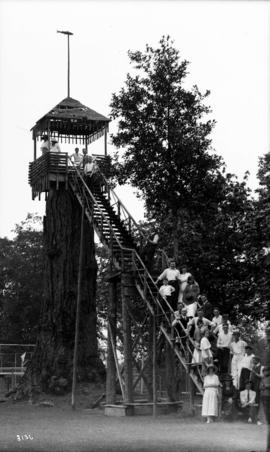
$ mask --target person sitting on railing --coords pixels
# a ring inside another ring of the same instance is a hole
[[[196,313],[197,309],[197,300],[200,290],[198,283],[195,281],[193,276],[192,275],[188,277],[188,279],[187,284],[183,294],[183,302],[186,307],[187,307],[187,316],[190,317],[194,317]]]
[[[183,301],[183,297],[184,291],[187,285],[188,281],[188,279],[191,275],[192,274],[187,271],[187,267],[185,264],[182,264],[181,268],[180,266],[180,281],[181,283],[179,293],[178,303],[182,303]]]
[[[49,152],[50,148],[50,143],[48,139],[48,135],[43,135],[43,137],[41,138],[43,142],[41,145],[40,150],[41,148],[42,155],[47,154],[45,153]]]
[[[58,142],[55,138],[52,138],[51,141],[52,145],[50,149],[50,152],[56,152],[60,153],[61,151],[60,146]]]
[[[163,285],[160,287],[159,292],[162,297],[166,300],[168,304],[172,307],[172,300],[171,302],[172,295],[175,291],[175,288],[171,285],[169,285],[168,280],[169,279],[164,278],[163,281]],[[169,308],[165,302],[164,304],[164,308],[165,312],[169,312]]]
[[[71,156],[71,159],[75,165],[75,166],[79,167],[81,166],[82,158],[83,160],[83,156],[80,152],[79,154],[79,148],[77,147],[76,146],[75,151]]]
[[[164,270],[160,276],[157,279],[156,283],[157,283],[165,278],[168,280],[169,285],[173,286],[175,290],[172,295],[171,300],[171,305],[173,310],[175,311],[177,310],[177,306],[179,289],[180,273],[176,266],[175,260],[171,260],[170,262],[170,266]]]
[[[245,383],[244,389],[240,390],[240,394],[241,410],[243,412],[244,416],[247,420],[248,423],[256,423],[257,421],[257,406],[255,402],[256,398],[256,393],[252,388],[252,383],[248,380],[246,380]],[[261,421],[258,421],[258,424],[261,425]]]

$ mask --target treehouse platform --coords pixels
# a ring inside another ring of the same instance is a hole
[[[32,189],[32,200],[37,197],[41,198],[41,193],[45,193],[45,199],[47,198],[47,194],[51,188],[59,189],[60,185],[68,189],[69,180],[73,180],[75,169],[71,163],[67,152],[48,152],[32,162],[29,163],[29,183]],[[107,177],[109,177],[111,170],[111,162],[110,157],[96,154],[91,154],[95,159],[98,166],[102,172]]]
[[[109,119],[86,106],[71,97],[67,97],[59,103],[40,119],[36,123],[31,130],[34,144],[34,156],[33,160],[29,165],[29,183],[32,188],[32,195],[33,199],[38,196],[40,198],[41,192],[47,193],[53,187],[58,189],[63,183],[68,190],[68,183],[74,169],[69,159],[67,152],[52,152],[50,144],[54,139],[62,145],[66,144],[81,145],[87,149],[89,144],[104,136],[104,155],[93,155],[98,165],[104,174],[108,176],[110,158],[107,155],[107,135],[110,119]],[[48,144],[48,151],[37,158],[37,153],[38,143],[45,139]]]

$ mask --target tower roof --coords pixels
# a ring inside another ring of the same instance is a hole
[[[44,116],[36,122],[32,129],[34,136],[38,137],[49,131],[51,135],[57,137],[60,141],[68,138],[82,140],[86,138],[88,143],[102,136],[108,127],[109,119],[79,102],[79,101],[67,96]]]

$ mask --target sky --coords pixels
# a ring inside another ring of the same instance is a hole
[[[197,84],[201,91],[211,90],[208,102],[218,123],[212,133],[212,143],[215,150],[225,160],[228,170],[242,178],[246,170],[250,172],[249,186],[255,190],[258,184],[256,177],[258,158],[269,151],[269,108],[269,87],[270,55],[269,44],[270,6],[268,2],[222,1],[127,1],[33,1],[0,1],[0,220],[0,237],[7,236],[11,238],[14,225],[23,221],[29,211],[44,215],[44,200],[31,201],[31,188],[28,184],[28,164],[33,158],[33,144],[30,130],[34,123],[67,95],[66,73],[66,39],[64,35],[57,34],[55,30],[70,30],[75,34],[71,38],[71,96],[105,116],[109,116],[112,93],[119,91],[123,85],[127,72],[131,70],[127,50],[143,50],[146,44],[156,47],[162,35],[170,35],[182,58],[190,62],[187,84]],[[121,187],[116,190],[136,220],[143,219],[143,205],[136,197],[132,188]],[[89,147],[89,152],[97,153],[102,152],[102,143],[96,142]],[[117,123],[110,124],[110,132],[117,131]],[[113,154],[113,146],[109,143],[109,153]],[[62,151],[73,151],[63,146]]]

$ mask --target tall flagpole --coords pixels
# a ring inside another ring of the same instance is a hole
[[[72,34],[73,36],[73,33],[69,31],[61,31],[57,30],[57,33],[59,33],[67,35],[67,72],[67,97],[70,97],[70,39],[69,39]]]

